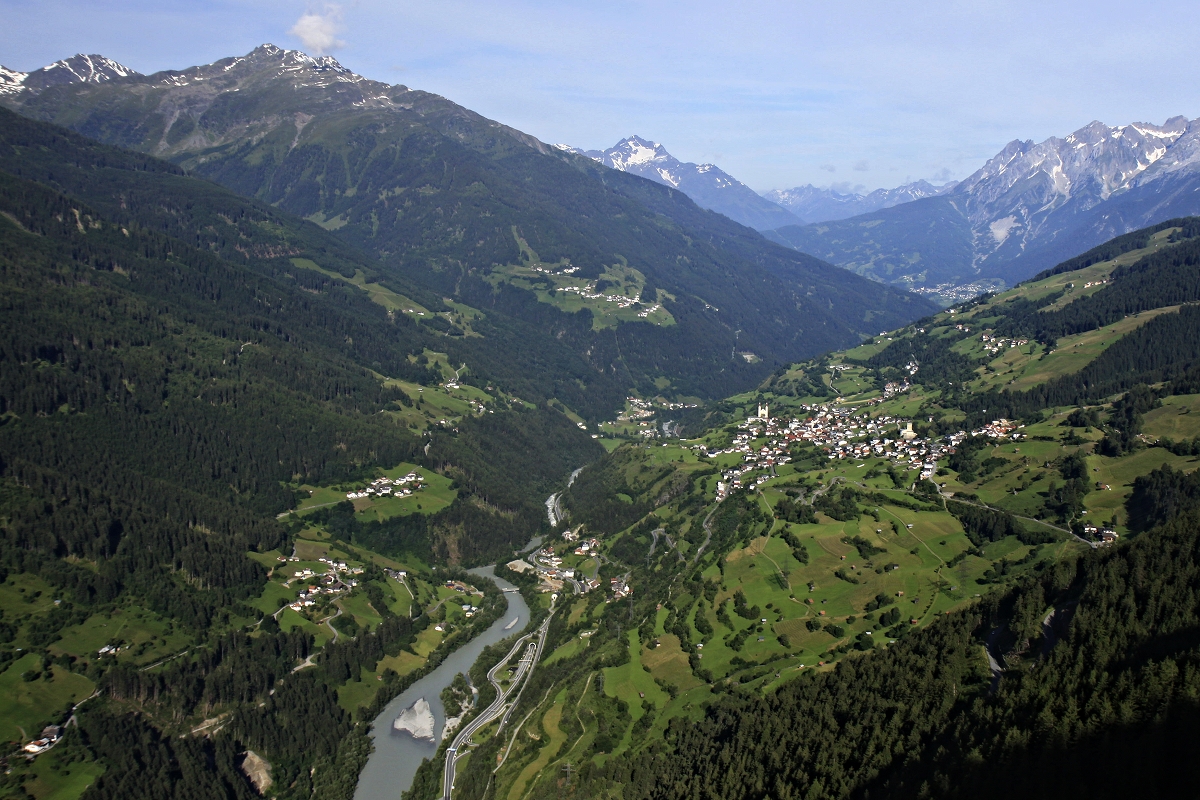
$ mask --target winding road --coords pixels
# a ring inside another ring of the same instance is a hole
[[[536,631],[518,638],[506,656],[502,659],[488,672],[487,677],[497,692],[496,697],[488,707],[459,731],[446,753],[446,760],[443,781],[443,799],[450,800],[455,781],[457,761],[466,755],[471,744],[471,736],[501,716],[497,735],[501,731],[515,708],[526,683],[525,679],[532,671],[542,656],[546,638],[554,611],[553,604],[550,613]],[[526,647],[507,689],[503,687],[496,676],[507,666],[511,659],[522,647]]]

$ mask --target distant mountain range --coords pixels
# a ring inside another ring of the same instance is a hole
[[[875,279],[941,293],[946,300],[964,285],[1010,285],[1115,236],[1169,219],[1200,213],[1200,121],[1179,116],[1159,125],[1140,123],[1111,127],[1096,121],[1063,138],[1053,137],[1041,143],[1014,141],[973,174],[945,192],[840,221],[781,228],[768,234],[770,238]]]
[[[631,391],[687,397],[723,396],[756,385],[779,364],[842,346],[929,313],[935,306],[922,298],[865,279],[773,242],[693,202],[685,192],[603,165],[476,114],[440,96],[358,76],[333,59],[264,45],[247,54],[192,68],[141,75],[100,56],[79,56],[26,75],[8,70],[2,103],[26,116],[72,129],[95,140],[163,158],[212,181],[306,219],[379,260],[379,279],[414,284],[445,305],[417,322],[435,328],[476,374],[530,401],[560,401],[586,419],[606,418]],[[791,216],[730,179],[731,187],[786,220]]]
[[[698,164],[680,161],[669,153],[662,144],[644,139],[636,135],[623,139],[610,149],[586,151],[566,145],[557,145],[561,149],[584,155],[611,168],[644,177],[683,192],[701,207],[721,213],[737,222],[761,231],[804,222],[806,218],[794,215],[777,203],[756,193],[744,184],[712,164]]]
[[[952,182],[939,187],[921,180],[891,189],[878,189],[867,194],[855,193],[843,193],[831,188],[819,188],[811,184],[786,190],[773,190],[763,193],[763,197],[782,207],[809,224],[844,219],[950,191],[956,184]]]

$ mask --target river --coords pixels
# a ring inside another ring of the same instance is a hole
[[[453,653],[433,672],[420,679],[404,692],[390,702],[374,721],[371,735],[374,741],[374,750],[360,776],[354,800],[397,800],[410,786],[422,759],[434,757],[446,722],[440,695],[458,673],[467,673],[485,647],[521,631],[529,621],[530,611],[518,592],[506,592],[509,610],[483,633]],[[422,697],[426,699],[435,718],[436,742],[417,741],[408,735],[394,732],[392,725],[397,715]],[[491,579],[502,589],[515,589],[513,585],[494,576],[493,566],[475,568],[469,572]],[[515,616],[519,619],[517,624],[505,630]]]

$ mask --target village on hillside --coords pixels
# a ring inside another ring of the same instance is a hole
[[[421,476],[415,470],[400,478],[392,479],[385,477],[376,478],[363,490],[347,492],[346,498],[350,500],[375,496],[392,496],[401,497],[408,496],[421,489],[423,485]]]
[[[531,553],[528,560],[516,559],[506,564],[507,568],[519,573],[534,573],[539,580],[539,589],[544,593],[561,593],[565,584],[570,585],[575,594],[584,594],[600,587],[600,581],[594,577],[588,578],[578,567],[589,559],[600,558],[600,542],[594,537],[580,542],[571,552],[570,544],[579,540],[579,533],[568,529],[560,535],[569,545],[562,555],[558,555],[552,545],[538,549]],[[626,596],[630,591],[626,585],[617,588],[614,584],[613,591],[619,589],[624,592],[617,596]],[[573,564],[566,564],[567,559]]]
[[[717,498],[721,499],[742,486],[765,483],[774,472],[775,467],[791,461],[790,448],[796,442],[807,442],[819,447],[830,461],[849,458],[885,458],[906,470],[918,470],[922,480],[936,474],[939,461],[954,453],[957,446],[968,436],[986,436],[993,439],[1020,439],[1019,424],[1001,418],[973,431],[961,431],[939,438],[921,437],[913,428],[912,422],[888,415],[872,416],[856,408],[827,404],[800,405],[809,416],[805,419],[791,418],[771,418],[768,405],[760,405],[757,415],[738,423],[739,431],[728,448],[711,450],[702,445],[697,446],[710,459],[726,453],[742,453],[743,462],[724,471],[717,485]]]
[[[296,581],[303,585],[294,601],[285,606],[296,612],[301,612],[318,604],[319,600],[324,597],[331,599],[344,595],[358,585],[358,579],[349,576],[357,576],[362,574],[364,570],[361,566],[348,566],[345,562],[320,556],[317,561],[325,567],[324,573],[309,567],[301,567],[294,570],[290,578],[285,581],[284,586],[289,586]],[[280,555],[279,562],[296,562],[301,560],[296,556],[286,557]]]

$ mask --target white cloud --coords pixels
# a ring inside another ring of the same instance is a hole
[[[836,172],[837,167],[834,165],[829,163],[820,165],[820,169],[831,173]]]
[[[288,33],[299,39],[305,49],[315,55],[322,55],[344,46],[345,42],[337,38],[342,29],[342,9],[338,4],[326,5],[322,14],[311,10],[303,14]]]
[[[870,167],[868,161],[864,160],[860,160],[853,165],[853,170],[862,172],[869,171]]]

